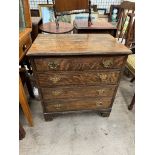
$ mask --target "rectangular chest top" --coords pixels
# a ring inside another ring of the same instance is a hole
[[[131,52],[129,49],[122,44],[117,42],[115,38],[108,34],[39,34],[38,36],[32,45],[27,54],[29,56],[41,56],[52,55],[56,56],[63,55],[87,55],[106,54],[112,54],[116,55],[125,54],[130,54]]]

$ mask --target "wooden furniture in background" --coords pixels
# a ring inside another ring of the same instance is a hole
[[[120,11],[117,27],[117,32],[116,36],[117,38],[121,38],[121,40],[125,39],[127,38],[126,31],[127,33],[126,28],[128,27],[129,19],[128,13],[134,13],[135,9],[135,4],[134,2],[124,1],[123,1],[120,6]]]
[[[53,29],[57,29],[62,28],[62,24],[63,23],[59,23],[59,21],[58,16],[69,15],[79,13],[89,13],[88,20],[88,25],[91,25],[91,1],[89,0],[63,0],[63,3],[62,0],[52,0],[53,2],[53,6],[55,18],[55,26],[57,26]],[[61,28],[60,25],[60,24],[61,24]]]
[[[109,116],[112,109],[113,102],[115,98],[121,75],[122,70],[126,63],[127,56],[132,52],[128,48],[121,44],[116,42],[115,38],[108,34],[64,34],[54,35],[43,34],[39,34],[35,41],[28,52],[27,55],[30,59],[32,65],[34,76],[36,80],[38,86],[43,108],[43,111],[45,120],[51,120],[54,114],[58,114],[66,112],[81,111],[98,111],[104,116]]]
[[[39,32],[40,34],[41,32],[40,30],[39,27],[42,23],[42,18],[40,17],[31,17],[32,23],[32,30],[31,34],[32,42],[35,40]]]
[[[74,22],[74,28],[75,26],[74,33],[97,33],[110,34],[115,37],[116,37],[116,34],[117,30],[116,26],[111,24],[111,23],[106,21],[106,20],[103,19],[102,21],[97,21],[97,20],[91,23],[93,24],[90,26],[89,26],[87,21],[83,19],[83,20],[76,19]]]
[[[68,33],[72,31],[73,31],[74,28],[72,24],[65,22],[59,22],[59,27],[57,30],[55,23],[53,22],[49,22],[47,23],[41,24],[39,28],[42,32],[54,34],[61,34]]]
[[[40,26],[40,30],[43,32],[55,34],[69,33],[69,32],[73,31],[74,26],[70,23],[64,22],[61,21],[60,23],[58,17],[61,16],[74,14],[79,13],[89,13],[88,22],[90,26],[91,22],[91,5],[89,0],[63,0],[63,2],[60,0],[53,0],[53,6],[55,18],[55,23],[51,22],[45,23]],[[36,11],[32,10],[31,12],[36,15]],[[80,11],[81,10],[83,11]]]
[[[30,9],[31,17],[39,17],[40,16],[39,9]]]
[[[29,69],[30,73],[31,71],[30,67],[27,57],[26,59],[26,54],[32,43],[31,39],[31,35],[30,34],[32,29],[32,25],[31,20],[29,6],[28,0],[19,0],[20,7],[19,8],[19,63],[21,67],[24,67],[26,64]],[[31,112],[29,106],[24,89],[24,88],[20,75],[19,76],[19,101],[25,116],[26,117],[28,121],[30,126],[34,125],[33,124]]]

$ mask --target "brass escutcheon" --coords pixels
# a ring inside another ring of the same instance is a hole
[[[51,61],[53,62],[49,62],[48,65],[50,69],[55,70],[56,70],[58,66],[60,66],[57,62]]]
[[[57,96],[61,94],[61,91],[55,90],[57,91],[52,91],[52,95]]]
[[[97,101],[96,104],[96,106],[102,106],[103,105],[102,101]]]
[[[106,68],[108,68],[112,66],[114,62],[113,63],[113,59],[109,59],[107,60],[103,60],[102,62],[102,66]]]
[[[61,108],[61,104],[57,104],[53,106],[57,109],[60,109]]]
[[[56,76],[54,77],[50,77],[50,79],[53,83],[57,83],[61,78]]]
[[[105,74],[98,74],[98,75],[102,81],[106,80],[108,76]]]

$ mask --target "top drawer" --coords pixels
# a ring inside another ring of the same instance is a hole
[[[56,71],[75,71],[92,70],[100,70],[110,68],[122,68],[126,59],[126,56],[83,56],[79,57],[43,57],[35,58],[34,60],[35,66],[37,71],[47,71],[51,70]]]

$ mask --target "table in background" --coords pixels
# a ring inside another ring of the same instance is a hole
[[[54,22],[47,22],[49,23],[45,23],[43,24],[39,27],[42,32],[54,34],[59,34],[68,33],[72,31],[73,31],[74,28],[72,24],[71,23],[63,22],[59,22],[59,27],[60,28],[56,29],[56,23]]]
[[[99,20],[93,21],[91,26],[88,26],[88,21],[83,19],[83,20],[76,19],[74,22],[74,28],[75,26],[74,33],[97,33],[110,34],[115,37],[116,37],[117,28],[116,25],[114,25],[111,23],[105,20]]]

